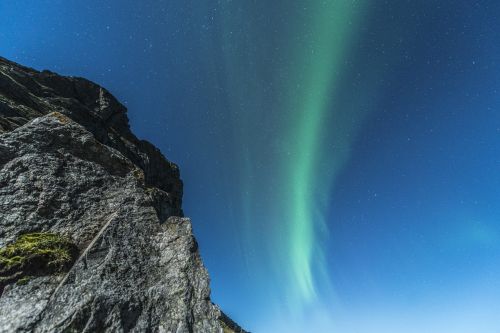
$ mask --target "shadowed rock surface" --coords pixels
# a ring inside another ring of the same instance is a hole
[[[200,257],[189,219],[182,217],[182,184],[177,166],[169,161],[150,143],[137,139],[130,131],[125,108],[103,88],[85,79],[61,76],[48,71],[39,72],[0,58],[0,248],[6,248],[27,233],[48,233],[69,239],[79,249],[75,262],[63,272],[52,273],[36,272],[20,283],[7,283],[0,297],[0,332],[245,332],[210,302],[209,278]]]

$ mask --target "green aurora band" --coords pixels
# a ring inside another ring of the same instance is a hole
[[[308,302],[316,297],[314,273],[316,267],[321,269],[323,257],[319,239],[318,230],[324,230],[325,225],[320,197],[325,197],[330,190],[331,183],[339,169],[339,157],[322,155],[326,150],[321,139],[326,133],[325,122],[333,104],[331,99],[337,91],[342,65],[349,48],[349,43],[359,15],[352,1],[314,1],[312,5],[310,22],[311,36],[308,47],[298,49],[296,54],[300,54],[299,59],[303,60],[298,72],[299,82],[304,82],[299,97],[293,104],[297,106],[293,113],[298,115],[289,135],[295,138],[295,160],[288,172],[291,188],[289,188],[291,213],[290,235],[288,247],[291,254],[291,271],[293,278],[293,287],[299,297]],[[327,174],[317,168],[324,163],[326,159],[331,168]],[[344,140],[343,144],[349,144]]]
[[[345,71],[345,61],[349,55],[350,45],[366,8],[363,1],[337,0],[323,1],[316,0],[306,2],[290,1],[285,4],[261,2],[245,3],[224,2],[220,8],[220,20],[223,24],[217,43],[223,44],[222,49],[214,51],[221,55],[225,76],[214,81],[213,85],[226,87],[228,96],[224,106],[229,106],[233,113],[233,145],[235,169],[240,170],[240,175],[234,181],[241,193],[238,202],[242,216],[242,222],[235,233],[241,240],[241,250],[246,256],[248,271],[262,276],[258,277],[275,292],[279,289],[291,310],[296,310],[317,300],[318,282],[329,286],[323,245],[328,233],[324,217],[326,202],[336,177],[349,157],[349,148],[365,113],[357,105],[362,102],[353,98],[348,107],[334,98],[341,93],[341,79]],[[261,19],[262,26],[249,25]],[[270,258],[268,263],[262,263],[262,258]]]

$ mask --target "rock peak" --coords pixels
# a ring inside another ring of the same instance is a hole
[[[105,89],[85,79],[61,76],[49,71],[36,71],[0,57],[0,332],[219,332],[245,332],[210,301],[209,277],[200,257],[189,219],[182,217],[182,184],[177,166],[166,159],[158,149],[148,142],[137,138],[130,130],[126,108]],[[55,239],[64,243],[72,252],[70,257],[54,243]],[[64,260],[50,269],[56,260]]]

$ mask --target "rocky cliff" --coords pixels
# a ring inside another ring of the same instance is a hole
[[[182,184],[177,166],[169,161],[150,143],[136,138],[130,131],[125,108],[105,89],[85,79],[61,76],[48,71],[39,72],[0,58],[0,332],[244,332],[210,301],[209,277],[200,257],[189,219],[182,217]]]

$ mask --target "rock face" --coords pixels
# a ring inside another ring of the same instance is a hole
[[[125,108],[105,89],[85,79],[61,76],[48,71],[39,72],[0,58],[0,248],[6,248],[21,236],[30,233],[49,233],[68,238],[78,247],[78,256],[68,270],[51,275],[37,274],[24,279],[22,283],[6,284],[0,297],[0,332],[245,332],[224,315],[210,300],[209,278],[200,257],[189,219],[182,217],[182,184],[177,166],[169,161],[150,143],[137,139],[130,131]]]

